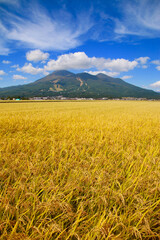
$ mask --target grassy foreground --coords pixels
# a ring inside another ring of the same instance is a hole
[[[8,103],[0,103],[0,235],[0,239],[21,240],[21,239],[32,240],[45,239],[74,240],[133,239],[160,239],[160,102],[103,101],[98,102],[72,102]]]

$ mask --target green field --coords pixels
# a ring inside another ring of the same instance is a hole
[[[145,239],[160,239],[160,102],[138,101],[92,101],[88,102],[36,102],[0,103],[0,226],[0,239],[5,240],[37,240],[41,239],[48,240],[52,239],[67,240],[103,240],[112,239],[116,240]]]

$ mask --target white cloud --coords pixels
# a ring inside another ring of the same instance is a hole
[[[1,22],[0,24],[0,55],[8,55],[10,51],[8,47],[6,46],[7,44],[6,45],[7,39],[6,42],[3,38],[4,34],[3,36],[3,31],[1,27]]]
[[[13,79],[16,80],[18,80],[27,79],[27,78],[21,75],[13,75]]]
[[[160,60],[154,60],[150,63],[156,64],[154,65],[159,65],[157,66],[156,67],[156,68],[159,72],[160,70]]]
[[[139,62],[143,65],[147,63],[147,61],[151,58],[147,57],[140,57],[136,59],[135,60]]]
[[[126,75],[120,78],[124,80],[132,78],[134,76]]]
[[[84,71],[92,75],[96,75],[100,73],[107,75],[111,77],[114,77],[119,75],[119,73],[118,72],[114,72],[100,71]]]
[[[143,70],[144,69],[147,69],[149,67],[146,65],[142,65]]]
[[[33,49],[37,48],[43,50],[66,50],[77,47],[82,44],[84,40],[83,35],[89,31],[93,25],[90,15],[90,11],[82,13],[80,12],[74,15],[61,9],[60,11],[50,13],[45,9],[39,5],[35,3],[26,5],[25,12],[21,7],[21,11],[19,15],[14,14],[7,11],[1,11],[2,17],[1,16],[2,22],[0,28],[2,33],[2,37],[5,41],[4,42],[8,41],[18,43],[18,47],[25,47]]]
[[[160,65],[160,60],[153,60],[152,63],[156,65]]]
[[[124,35],[134,35],[146,38],[155,37],[160,37],[160,1],[158,0],[131,0],[125,1],[127,0],[116,1],[116,8],[119,12],[119,19],[111,15],[107,12],[107,0],[106,3],[106,9],[102,9],[103,4],[98,4],[100,5],[97,9],[97,3],[90,4],[94,6],[82,12],[78,9],[72,12],[67,12],[65,4],[60,4],[61,9],[57,10],[49,9],[49,12],[35,1],[7,0],[0,0],[0,4],[7,4],[7,10],[0,8],[0,14],[1,18],[0,27],[0,54],[7,55],[10,51],[9,46],[16,44],[19,48],[23,47],[31,49],[50,50],[67,50],[72,49],[83,44],[86,40],[90,39],[98,41],[106,41],[110,40],[112,41],[125,40]],[[16,12],[10,11],[14,6],[16,8]]]
[[[11,68],[19,68],[19,64],[14,64],[16,65],[12,65]]]
[[[44,69],[48,71],[64,69],[86,69],[91,68],[93,64],[92,62],[92,58],[88,58],[88,56],[83,52],[74,52],[76,53],[72,53],[61,55],[59,56],[57,60],[50,60],[47,64]]]
[[[5,75],[5,72],[2,70],[0,70],[0,75]]]
[[[40,62],[44,64],[46,63],[46,60],[44,60],[42,61]]]
[[[45,71],[42,73],[46,76],[49,75],[49,72]]]
[[[18,67],[17,70],[23,72],[28,73],[34,75],[41,73],[45,74],[46,75],[51,71],[64,69],[69,70],[78,70],[82,69],[87,70],[93,68],[96,70],[87,71],[91,74],[96,74],[100,73],[100,72],[108,75],[114,77],[120,74],[120,72],[127,72],[130,70],[134,69],[138,64],[138,62],[134,60],[135,61],[130,61],[126,59],[107,59],[103,58],[89,57],[83,52],[76,52],[74,53],[64,54],[59,56],[56,60],[50,60],[43,68],[35,67],[30,63],[26,63],[22,68]]]
[[[160,66],[157,66],[156,68],[159,72],[160,70]]]
[[[145,0],[135,1],[137,0],[127,1],[123,0],[121,3],[121,7],[122,15],[121,19],[117,19],[115,20],[116,24],[115,33],[123,35],[134,35],[144,37],[159,37],[160,31],[160,13],[159,15],[160,9],[160,1],[158,0],[152,0],[154,1],[149,0]]]
[[[27,64],[27,63],[21,68],[17,68],[17,71],[20,71],[34,75],[38,74],[43,72],[43,68],[38,68],[32,67],[34,66],[30,63]]]
[[[159,88],[160,86],[160,81],[157,81],[149,85],[152,87],[155,88]]]
[[[0,80],[3,80],[2,76],[1,78],[0,76]]]
[[[7,32],[6,29],[2,23],[2,21],[0,18],[0,55],[8,55],[10,51],[10,50],[7,46],[8,41],[6,37]],[[1,7],[0,9],[1,11]]]
[[[14,6],[19,6],[19,0],[0,0],[0,3],[5,4],[10,4]]]
[[[10,64],[12,62],[5,60],[3,60],[2,63],[5,64]]]
[[[38,49],[35,50],[31,51],[30,51],[26,53],[26,59],[29,61],[37,62],[47,60],[49,57],[49,53],[45,53]]]
[[[46,71],[50,71],[64,69],[84,69],[95,68],[99,70],[107,70],[115,72],[126,72],[135,68],[138,64],[138,62],[134,60],[135,61],[131,61],[121,58],[123,59],[110,59],[91,57],[91,58],[87,56],[84,52],[76,52],[74,53],[65,54],[60,56],[59,56],[57,60],[50,60],[44,68]]]
[[[105,59],[104,66],[103,68],[109,69],[111,71],[126,72],[135,68],[138,64],[138,62],[134,60],[135,61],[130,61],[122,58],[120,59],[112,59],[114,60],[109,59]],[[100,69],[100,66],[99,67]]]

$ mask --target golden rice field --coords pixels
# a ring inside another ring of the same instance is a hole
[[[88,102],[52,102],[0,103],[0,240],[40,240],[105,240],[160,239],[160,102],[108,101],[92,101]]]

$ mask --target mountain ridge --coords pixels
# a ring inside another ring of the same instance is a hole
[[[57,70],[46,76],[31,83],[26,84],[22,85],[0,88],[0,98],[13,97],[17,96],[27,98],[37,96],[41,97],[48,96],[56,96],[61,95],[65,97],[69,97],[104,98],[102,97],[112,98],[131,97],[160,99],[160,94],[153,91],[154,90],[149,90],[141,88],[126,82],[119,78],[114,78],[104,74],[100,73],[96,75],[92,75],[86,72],[78,73],[73,73],[66,70]]]

